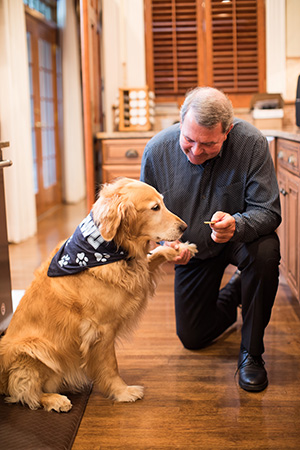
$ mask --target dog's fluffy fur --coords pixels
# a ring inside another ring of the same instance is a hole
[[[106,241],[112,240],[128,252],[130,259],[86,270],[76,275],[53,278],[47,277],[47,269],[59,246],[37,272],[34,280],[25,293],[0,344],[0,393],[7,395],[6,402],[20,402],[34,409],[42,406],[47,410],[68,411],[72,406],[68,398],[58,393],[64,390],[79,390],[90,381],[96,382],[103,394],[117,401],[131,402],[143,397],[143,386],[127,386],[119,375],[115,352],[115,338],[130,331],[145,308],[148,297],[154,294],[159,265],[163,262],[173,260],[186,245],[193,254],[197,251],[193,244],[183,244],[178,250],[165,246],[160,246],[149,256],[150,241],[171,241],[179,239],[186,227],[186,223],[166,209],[161,195],[152,187],[142,182],[124,178],[103,187],[93,209],[94,221],[99,224],[99,231]]]

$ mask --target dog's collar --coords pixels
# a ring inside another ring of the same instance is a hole
[[[125,250],[115,244],[114,241],[105,241],[101,235],[94,221],[92,212],[87,216],[76,229],[74,233],[60,248],[53,258],[49,266],[47,273],[49,277],[56,277],[76,274],[90,268],[115,262],[120,260],[127,259],[128,254]]]

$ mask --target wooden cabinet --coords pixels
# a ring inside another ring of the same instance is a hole
[[[114,133],[112,137],[103,133],[98,133],[97,138],[101,140],[102,172],[102,182],[104,183],[109,182],[118,177],[125,176],[130,178],[139,179],[140,175],[140,171],[141,161],[144,149],[148,141],[155,133],[148,133],[143,136],[140,134],[135,137],[131,133],[128,137],[122,133],[122,137],[118,137],[118,133]]]
[[[270,153],[272,158],[275,169],[276,170],[277,163],[276,158],[276,139],[272,136],[266,136],[267,140],[268,140],[269,148]]]
[[[300,300],[300,143],[279,138],[277,140],[277,175],[280,192],[282,213],[282,223],[278,229],[278,233],[281,244],[281,254],[282,258],[281,265],[281,270],[295,296]]]

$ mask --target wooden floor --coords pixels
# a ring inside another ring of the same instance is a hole
[[[176,337],[174,317],[173,294],[173,270],[168,267],[166,276],[160,285],[155,298],[150,301],[147,311],[131,340],[118,345],[118,357],[120,373],[128,384],[141,384],[145,386],[145,398],[132,404],[117,404],[103,398],[100,392],[93,390],[73,446],[73,450],[140,450],[149,449],[226,450],[232,449],[279,450],[300,449],[300,307],[282,278],[271,321],[267,329],[265,340],[266,351],[264,357],[269,377],[269,387],[261,393],[248,393],[239,388],[235,374],[240,341],[241,317],[236,324],[214,344],[200,351],[186,351]],[[64,207],[40,222],[37,236],[22,244],[10,246],[12,281],[13,289],[23,289],[30,283],[34,269],[46,256],[59,239],[69,236],[86,213],[85,203]]]

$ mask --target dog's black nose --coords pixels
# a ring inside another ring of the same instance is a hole
[[[183,233],[187,228],[187,225],[185,224],[181,224],[179,228],[181,229],[179,230]]]

